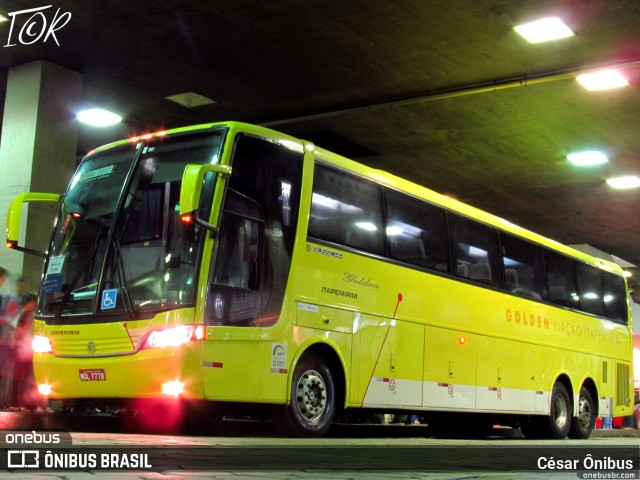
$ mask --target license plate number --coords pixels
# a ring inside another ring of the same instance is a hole
[[[80,381],[106,381],[106,374],[104,369],[79,369],[79,375]]]

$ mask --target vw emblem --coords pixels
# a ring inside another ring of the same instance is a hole
[[[96,345],[94,341],[90,341],[87,345],[87,349],[89,353],[91,353],[95,352],[96,348]]]

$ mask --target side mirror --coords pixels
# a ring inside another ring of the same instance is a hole
[[[208,164],[200,165],[189,164],[185,168],[183,175],[180,194],[180,215],[193,212],[198,208],[202,191],[204,175],[209,172],[217,173],[223,176],[229,176],[232,172],[232,168],[227,165]]]
[[[192,215],[198,208],[200,202],[204,177],[206,173],[211,172],[216,173],[223,177],[229,176],[232,171],[231,167],[226,165],[215,165],[211,164],[199,165],[188,164],[185,168],[183,175],[180,194],[180,216],[187,222],[194,221],[208,230],[215,239],[218,233],[218,229],[203,219],[198,218],[197,215]]]
[[[63,195],[58,194],[44,193],[29,192],[17,195],[11,203],[7,214],[6,225],[6,247],[38,256],[44,257],[43,253],[34,250],[19,246],[18,242],[20,231],[23,206],[24,203],[59,203]]]

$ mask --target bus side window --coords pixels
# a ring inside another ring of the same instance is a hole
[[[446,217],[444,210],[428,203],[388,189],[385,193],[387,212],[387,219],[386,232],[389,245],[389,257],[417,266],[448,272],[449,268],[449,250]]]
[[[259,223],[232,213],[225,213],[220,230],[222,234],[219,239],[219,258],[214,276],[214,283],[234,287],[256,290],[258,285],[257,280],[258,255],[259,247]]]
[[[308,235],[316,238],[376,254],[383,255],[385,251],[382,206],[382,191],[380,186],[374,183],[346,173],[332,169],[320,164],[316,164],[314,177],[313,194]]]
[[[602,284],[600,275],[600,271],[596,267],[578,262],[576,265],[576,272],[579,294],[580,298],[579,303],[581,310],[598,315],[604,315],[605,311],[604,306],[602,290]]]
[[[456,275],[468,278],[476,282],[502,288],[503,282],[502,262],[500,254],[498,235],[496,230],[485,225],[467,218],[456,215],[449,214],[449,224],[451,236],[451,249]]]
[[[545,285],[543,257],[541,248],[533,244],[509,234],[501,231],[500,235],[503,257],[503,263],[505,270],[505,288],[509,292],[527,296],[536,299],[542,299],[547,297]]]
[[[605,315],[617,322],[627,324],[628,320],[628,309],[626,291],[624,279],[620,276],[608,272],[600,271],[603,287],[603,297],[605,309]]]
[[[554,252],[544,249],[544,259],[547,272],[547,279],[549,295],[549,300],[554,303],[565,306],[574,308],[578,308],[579,301],[579,297],[575,274],[575,261],[569,258]]]

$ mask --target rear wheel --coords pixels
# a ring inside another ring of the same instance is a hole
[[[578,415],[572,419],[570,432],[569,433],[570,438],[581,439],[588,439],[595,426],[596,416],[596,408],[595,403],[591,394],[587,388],[583,387],[580,392],[578,403]]]
[[[335,388],[331,371],[324,360],[316,354],[307,354],[299,361],[294,372],[291,387],[291,400],[289,405],[285,407],[283,419],[277,418],[276,421],[282,421],[282,426],[286,434],[295,436],[316,437],[323,435],[331,425],[335,412],[336,407]]]
[[[550,416],[535,416],[531,418],[528,424],[522,427],[522,431],[527,438],[534,438],[539,439],[543,438],[560,439],[566,438],[571,428],[571,419],[572,405],[570,396],[566,388],[563,384],[558,382],[554,385],[551,396],[550,412]]]
[[[551,437],[557,439],[563,439],[568,435],[571,425],[571,419],[572,405],[570,396],[565,386],[561,383],[556,383],[552,391],[551,401],[550,424],[550,429]]]

